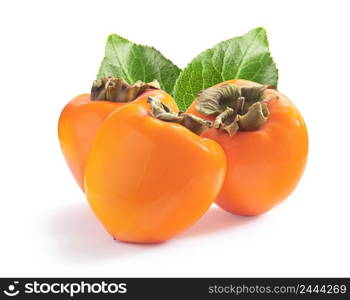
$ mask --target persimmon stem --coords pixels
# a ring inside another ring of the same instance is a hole
[[[124,102],[130,102],[136,99],[140,95],[147,89],[159,89],[160,87],[158,81],[154,81],[150,83],[145,83],[141,81],[138,81],[131,85],[126,82],[123,78],[116,78],[112,76],[108,76],[95,80],[93,83],[91,91],[91,101],[99,101]]]
[[[156,118],[163,121],[169,122],[173,122],[181,125],[185,127],[194,133],[201,136],[204,132],[212,126],[212,122],[203,119],[196,116],[192,114],[181,112],[177,113],[171,110],[167,105],[163,103],[158,99],[154,97],[148,97],[148,102],[151,107],[151,114]]]
[[[243,114],[244,111],[245,97],[238,97],[236,103],[236,110],[237,114]]]
[[[268,120],[269,112],[268,107],[266,103],[271,100],[270,95],[265,96],[264,91],[275,87],[270,86],[244,86],[240,87],[234,84],[226,84],[219,87],[212,87],[200,92],[196,100],[196,110],[204,115],[215,115],[214,128],[226,131],[231,137],[239,131],[250,131],[257,130]]]

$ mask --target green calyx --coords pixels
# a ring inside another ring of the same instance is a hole
[[[239,131],[252,131],[257,130],[268,120],[269,112],[267,104],[268,98],[264,96],[264,91],[268,88],[274,88],[270,86],[244,86],[240,87],[234,84],[228,84],[218,87],[212,87],[201,92],[196,100],[196,110],[206,116],[212,115],[216,116],[214,123],[214,128],[226,131],[231,137]]]
[[[171,110],[167,105],[163,103],[158,99],[154,97],[148,97],[148,102],[151,107],[151,112],[152,116],[158,119],[163,121],[176,123],[181,125],[185,127],[194,133],[201,136],[204,132],[212,126],[212,122],[203,119],[191,114],[181,112],[177,113]]]
[[[123,78],[117,78],[112,76],[108,76],[95,80],[93,83],[91,91],[91,101],[101,101],[122,102],[120,103],[130,102],[134,100],[139,96],[147,89],[159,89],[160,87],[158,81],[154,81],[150,83],[145,83],[140,80],[131,85],[126,82]]]

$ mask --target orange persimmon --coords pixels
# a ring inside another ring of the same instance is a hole
[[[234,214],[249,216],[258,215],[267,211],[285,199],[294,189],[303,173],[307,158],[308,148],[308,137],[305,122],[297,109],[287,97],[271,87],[262,85],[246,80],[230,80],[219,84],[200,93],[198,97],[186,111],[214,122],[214,126],[203,134],[219,143],[225,152],[227,161],[227,172],[224,184],[216,202],[220,207]]]
[[[165,241],[186,229],[201,217],[215,200],[220,190],[225,176],[226,164],[225,155],[222,149],[215,141],[201,137],[202,132],[209,126],[208,122],[187,114],[180,113],[176,114],[167,106],[154,97],[148,97],[152,110],[134,102],[115,111],[103,122],[98,131],[92,145],[85,173],[85,191],[91,207],[106,229],[113,237],[122,241],[144,243],[153,243]]]
[[[146,101],[149,96],[156,97],[168,105],[174,110],[178,110],[177,105],[170,95],[160,89],[156,82],[145,84],[141,82],[137,82],[130,86],[121,78],[106,77],[95,81],[92,88],[91,94],[83,94],[74,98],[66,105],[61,113],[58,124],[58,134],[61,148],[67,163],[75,179],[84,192],[84,172],[92,141],[98,130],[101,124],[108,116],[112,112],[128,103],[133,102],[145,105],[147,108]]]

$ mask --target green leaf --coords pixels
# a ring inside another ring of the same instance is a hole
[[[205,51],[192,60],[184,70],[180,74],[176,82],[174,89],[174,97],[180,109],[185,110],[193,101],[201,90],[208,88],[218,83],[232,79],[245,79],[264,84],[277,86],[278,76],[278,71],[269,51],[266,31],[264,28],[258,27],[241,36],[224,41]]]
[[[158,80],[162,89],[169,93],[173,91],[175,82],[181,70],[169,60],[162,55],[159,51],[152,47],[145,46],[136,44],[115,34],[111,34],[107,40],[105,50],[105,56],[101,64],[97,78],[99,78],[111,75],[124,78],[129,84],[132,84],[138,80],[141,80],[146,83],[154,80]]]

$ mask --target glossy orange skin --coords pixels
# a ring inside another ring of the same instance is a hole
[[[90,101],[90,94],[84,94],[76,97],[69,102],[64,108],[60,116],[58,126],[58,134],[61,147],[66,161],[75,179],[84,192],[84,176],[85,168],[93,139],[103,121],[115,110],[129,103],[119,103],[107,101]],[[160,90],[149,90],[144,93],[132,102],[134,102],[148,107],[149,105],[146,103],[148,96],[156,97],[176,111],[178,111],[178,107],[172,97],[165,92]]]
[[[203,136],[213,139],[221,145],[225,152],[227,160],[227,173],[225,181],[216,203],[225,210],[232,213],[245,216],[253,216],[263,214],[286,198],[294,189],[303,173],[306,163],[308,151],[308,137],[305,122],[297,109],[287,97],[277,91],[269,89],[264,93],[278,95],[278,99],[267,102],[270,113],[268,121],[257,131],[245,132],[240,131],[232,137],[223,131],[211,128]],[[252,86],[257,84],[253,82],[244,80],[230,80],[219,84],[232,83],[242,86]],[[214,117],[205,117],[197,112],[194,103],[186,111],[213,121]]]
[[[165,241],[178,234],[190,226],[200,218],[215,200],[220,190],[225,176],[226,164],[225,155],[222,149],[215,141],[203,138],[193,133],[186,128],[178,124],[161,121],[151,116],[146,108],[136,104],[130,104],[112,113],[103,123],[94,140],[91,150],[86,170],[85,189],[88,200],[94,212],[112,236],[122,241],[140,243],[156,243]]]

